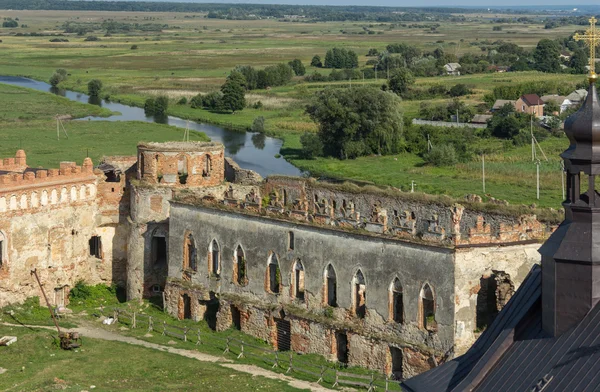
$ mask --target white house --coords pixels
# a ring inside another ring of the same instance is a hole
[[[444,68],[448,76],[449,75],[458,76],[460,75],[460,71],[461,65],[458,63],[448,63],[444,65]]]

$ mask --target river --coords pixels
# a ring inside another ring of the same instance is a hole
[[[226,156],[233,158],[242,168],[256,171],[264,177],[269,175],[276,174],[299,176],[302,172],[297,168],[282,158],[274,157],[279,154],[283,143],[281,140],[255,133],[234,131],[217,126],[203,123],[198,123],[171,116],[159,119],[146,116],[142,108],[135,107],[103,100],[95,100],[84,94],[66,90],[58,90],[46,83],[22,77],[0,76],[0,83],[8,84],[56,94],[74,101],[98,105],[120,114],[109,117],[88,117],[84,120],[99,121],[135,121],[163,123],[182,128],[203,132],[213,141],[224,144]]]

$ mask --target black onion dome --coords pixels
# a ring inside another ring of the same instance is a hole
[[[565,132],[570,142],[569,148],[561,154],[561,157],[573,161],[586,161],[590,163],[600,163],[600,106],[598,99],[595,83],[590,83],[587,96],[585,101],[579,110],[567,119],[564,126]]]

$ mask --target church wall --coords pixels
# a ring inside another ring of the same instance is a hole
[[[192,301],[205,301],[213,291],[224,300],[249,305],[251,312],[265,312],[268,319],[280,317],[279,308],[292,319],[292,341],[301,351],[322,353],[323,349],[323,328],[327,329],[329,334],[339,330],[353,331],[372,342],[371,347],[349,356],[349,363],[383,370],[383,364],[387,363],[381,347],[400,342],[404,345],[425,345],[439,352],[446,352],[452,347],[454,336],[454,267],[453,252],[448,248],[426,246],[348,233],[207,208],[175,203],[171,204],[169,228],[169,280],[166,290],[168,312],[179,315],[174,298],[183,292],[181,287],[200,287],[201,296],[192,297]],[[420,326],[420,291],[425,283],[432,285],[435,295],[435,317],[437,332],[428,331]],[[323,317],[324,270],[330,262],[335,269],[337,280],[337,308],[333,308],[327,317]],[[399,324],[389,319],[389,285],[396,276],[402,284],[404,315],[404,324]],[[366,316],[362,320],[353,313],[353,279],[359,267],[364,276],[366,285]],[[246,258],[247,286],[233,283],[234,253],[238,245],[242,247]],[[281,286],[279,295],[268,292],[268,260],[274,253],[279,259]],[[191,232],[197,248],[197,271],[183,270],[184,244],[183,240]],[[294,297],[293,265],[300,259],[304,268],[304,302]],[[220,277],[211,276],[209,246],[214,239],[218,242],[221,258]],[[260,316],[252,328],[242,329],[255,336],[264,337],[264,324]],[[295,320],[321,325],[320,329],[298,326]],[[292,250],[288,244],[290,231],[294,233],[294,245]],[[378,352],[378,358],[368,358]]]

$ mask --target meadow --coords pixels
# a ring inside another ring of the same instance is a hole
[[[490,18],[504,16],[496,14],[468,15],[468,21],[460,23],[441,22],[435,29],[427,27],[434,23],[419,22],[416,28],[408,24],[349,22],[286,22],[275,20],[235,20],[207,19],[202,14],[62,11],[0,11],[0,17],[17,18],[28,27],[13,29],[0,29],[1,48],[0,69],[2,74],[26,76],[47,81],[56,68],[66,68],[70,75],[60,86],[86,93],[88,80],[95,78],[102,80],[105,87],[102,94],[114,101],[141,106],[149,96],[166,95],[170,98],[169,114],[202,122],[249,127],[257,116],[265,117],[265,132],[285,140],[282,155],[299,167],[317,176],[366,180],[407,190],[415,180],[418,191],[447,194],[460,198],[469,193],[483,194],[480,157],[474,156],[472,161],[445,168],[426,167],[421,157],[411,154],[383,157],[366,157],[350,161],[328,159],[304,160],[299,155],[301,133],[317,131],[317,126],[303,111],[314,92],[329,85],[358,84],[382,85],[383,79],[375,80],[321,83],[306,83],[297,77],[289,85],[251,92],[247,97],[250,103],[262,102],[262,109],[247,108],[234,114],[213,112],[175,104],[181,98],[218,90],[229,71],[237,65],[251,65],[258,68],[299,58],[307,67],[307,75],[317,70],[326,75],[329,71],[308,66],[315,53],[323,57],[327,49],[337,46],[356,50],[362,67],[369,58],[365,56],[370,48],[382,50],[390,43],[405,42],[429,51],[439,48],[458,55],[481,52],[477,41],[505,40],[532,49],[540,39],[567,37],[581,26],[566,26],[545,30],[543,24],[502,24],[502,31],[494,31]],[[536,199],[535,183],[536,167],[532,162],[528,148],[508,148],[496,140],[489,140],[493,154],[486,158],[486,193],[514,204],[534,204],[558,208],[562,199],[560,169],[556,154],[567,146],[566,139],[551,138],[541,144],[552,162],[541,162],[541,200]],[[99,137],[111,128],[100,123],[85,124],[72,122],[73,144],[51,142],[50,138],[35,146],[51,123],[42,121],[29,124],[28,141],[43,157],[69,153],[65,159],[80,159],[90,147],[90,155],[131,153],[128,143],[136,144],[137,133],[121,132],[123,136],[107,144],[89,143],[86,138],[96,129]],[[463,98],[466,103],[476,105],[496,86],[538,80],[580,82],[583,76],[566,74],[545,74],[533,72],[495,73],[449,77],[417,78],[416,86],[467,84],[474,92]],[[108,20],[125,23],[151,23],[169,26],[157,32],[132,31],[107,35],[101,30],[87,34],[97,36],[99,41],[90,42],[75,34],[63,34],[67,42],[50,42],[51,36],[17,36],[16,33],[62,34],[64,23],[98,24]],[[20,135],[26,126],[14,123],[0,150],[4,154],[23,141]],[[160,139],[161,127],[145,124],[126,126]],[[415,117],[422,101],[412,100],[401,103],[406,118]],[[444,102],[449,100],[436,98],[427,101]],[[41,158],[39,164],[45,164],[51,160]],[[374,34],[364,34],[365,26]],[[156,129],[156,135],[150,133],[149,128]]]
[[[24,149],[28,155],[28,164],[32,167],[58,167],[61,161],[74,161],[80,164],[87,155],[97,164],[104,155],[135,155],[138,141],[154,141],[158,142],[182,140],[184,130],[166,125],[138,122],[82,121],[62,121],[68,137],[61,128],[59,137],[57,137],[55,114],[59,113],[77,118],[91,116],[109,116],[111,112],[93,105],[79,103],[51,94],[18,87],[0,84],[0,157],[12,157],[19,148]],[[205,141],[209,140],[204,134],[197,132],[190,132],[190,140]]]
[[[138,391],[189,391],[193,390],[228,391],[235,390],[240,392],[266,390],[288,392],[300,390],[289,386],[286,382],[239,372],[220,366],[216,363],[204,362],[158,350],[136,346],[125,343],[93,339],[84,337],[82,349],[70,351],[61,350],[53,344],[55,331],[30,328],[0,326],[0,336],[17,336],[18,341],[10,346],[1,348],[2,361],[0,365],[5,371],[0,378],[0,389],[4,391],[53,391],[57,390]]]

